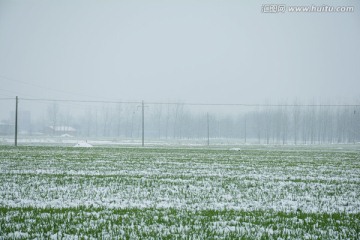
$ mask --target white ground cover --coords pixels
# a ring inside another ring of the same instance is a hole
[[[84,147],[88,148],[89,147],[94,147],[92,145],[86,142],[80,141],[79,143],[78,141],[74,147]]]
[[[280,149],[276,148],[227,150],[223,149],[185,149],[95,148],[27,147],[14,148],[0,146],[0,238],[75,238],[158,238],[174,237],[183,238],[285,238],[358,238],[360,229],[360,155],[355,145],[354,150],[301,148]]]

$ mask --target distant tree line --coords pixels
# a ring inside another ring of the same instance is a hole
[[[211,139],[238,139],[245,143],[274,144],[311,144],[334,143],[349,143],[360,142],[360,110],[358,106],[332,106],[316,105],[310,106],[296,105],[262,106],[237,114],[235,106],[231,114],[205,112],[195,111],[185,104],[162,104],[150,105],[145,108],[145,134],[147,139],[203,139],[207,138],[209,123],[209,134]],[[49,104],[47,117],[42,124],[68,126],[74,126],[77,130],[77,135],[83,137],[107,137],[123,139],[141,139],[141,124],[142,118],[140,105],[134,104],[107,104],[94,108],[90,107],[75,114],[68,110],[62,110],[55,102],[53,106]]]

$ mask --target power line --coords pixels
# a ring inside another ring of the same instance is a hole
[[[28,98],[20,98],[21,100],[30,101],[34,101],[51,102],[61,102],[84,103],[116,103],[133,104],[141,104],[141,101],[136,102],[120,101],[113,101],[95,100],[83,100],[65,99],[52,99]]]
[[[146,104],[157,105],[176,105],[199,106],[228,106],[251,107],[360,107],[360,104],[255,104],[233,103],[195,103],[183,102],[185,103],[177,102],[146,102]],[[143,101],[116,101],[94,100],[85,100],[63,99],[56,99],[34,98],[20,98],[21,100],[30,101],[56,102],[85,103],[101,103],[124,104],[141,104]]]
[[[257,104],[235,103],[189,103],[183,102],[185,103],[175,102],[146,102],[146,104],[157,105],[175,105],[198,106],[222,106],[245,107],[360,107],[360,104]],[[19,99],[27,101],[58,102],[68,102],[73,103],[77,102],[80,103],[105,103],[122,104],[120,103],[127,104],[141,104],[143,101],[127,101],[105,100],[85,100],[63,99],[57,99],[35,98],[19,98]],[[50,88],[40,85],[24,81],[11,78],[5,76],[0,74],[0,78],[9,81],[13,81],[35,87],[47,90],[54,91],[77,96],[81,95],[87,97],[95,97],[97,96],[83,95],[85,94],[74,93],[58,89]],[[10,92],[14,93],[16,92],[10,90],[0,89],[2,91]],[[6,99],[0,99],[1,101]]]
[[[180,105],[201,106],[233,106],[254,107],[360,107],[360,105],[354,104],[252,104],[232,103],[169,103],[151,102],[147,102],[147,104],[162,105]]]
[[[18,90],[14,91],[6,89],[0,88],[0,91],[6,92],[17,95],[24,95],[29,97],[33,97],[33,95],[29,94],[23,92]],[[7,94],[5,95],[9,96],[11,95]],[[1,79],[1,75],[0,77]]]
[[[13,82],[17,82],[22,84],[27,85],[38,88],[43,89],[50,91],[56,92],[63,93],[70,95],[77,96],[92,97],[97,97],[99,96],[95,96],[84,94],[83,94],[76,92],[77,93],[73,92],[67,91],[55,88],[52,88],[46,87],[42,85],[32,83],[16,79],[7,77],[3,75],[0,74],[0,78],[7,81]],[[105,97],[104,99],[106,99]]]
[[[24,81],[19,80],[12,78],[7,77],[3,75],[0,75],[0,77],[1,79],[13,82],[17,82],[23,84],[35,87],[44,89],[54,91],[58,91],[63,92],[63,91],[56,89],[48,88],[37,84],[31,83]]]
[[[0,87],[0,91],[2,91],[10,93],[16,94],[17,92],[5,89],[1,88]]]

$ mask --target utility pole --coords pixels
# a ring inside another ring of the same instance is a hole
[[[15,146],[17,146],[17,142],[18,126],[18,96],[16,96],[16,102],[15,117]]]
[[[210,137],[209,130],[209,115],[207,112],[207,146],[211,145],[210,144],[209,135]]]
[[[142,147],[144,147],[144,129],[145,131],[144,126],[144,102],[142,99]]]

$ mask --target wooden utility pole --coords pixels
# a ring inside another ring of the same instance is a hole
[[[17,142],[18,126],[18,96],[16,96],[16,102],[15,117],[15,146],[17,146]]]

